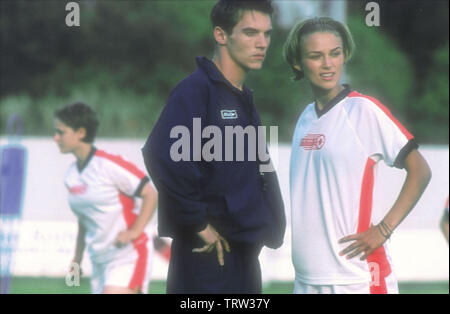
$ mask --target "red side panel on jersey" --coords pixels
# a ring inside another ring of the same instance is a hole
[[[95,156],[102,157],[107,159],[127,170],[141,179],[145,177],[146,175],[133,164],[123,159],[121,156],[117,155],[113,155],[103,151],[99,150],[97,150],[95,154]]]
[[[148,254],[148,250],[146,244],[148,239],[145,233],[142,233],[140,237],[136,240],[135,240],[133,244],[138,253],[138,259],[136,263],[135,269],[131,280],[129,286],[130,289],[142,289],[144,279],[146,274]]]
[[[136,250],[138,254],[138,258],[136,264],[133,274],[129,284],[129,289],[142,289],[143,283],[145,276],[147,265],[148,254],[148,250],[146,244],[148,240],[147,235],[143,232],[138,239],[133,241],[133,245]],[[128,228],[130,228],[134,223],[136,219],[136,215],[133,211],[135,204],[133,199],[129,197],[122,193],[119,193],[119,198],[121,203],[123,207],[123,215],[126,222]]]
[[[365,95],[359,93],[355,91],[353,91],[347,96],[350,97],[360,97],[368,99],[380,108],[394,123],[406,137],[409,140],[413,139],[414,137],[395,117],[391,114],[390,110],[375,98]]]
[[[366,231],[370,227],[373,199],[374,177],[374,171],[375,161],[368,157],[366,164],[362,183],[360,201],[358,227],[357,232],[360,233]],[[385,278],[391,273],[391,267],[388,261],[384,247],[382,246],[370,255],[367,259],[372,276],[372,280],[370,288],[371,294],[386,294],[387,291]]]
[[[391,267],[387,259],[386,252],[383,246],[374,251],[367,259],[368,265],[369,263],[369,268],[371,272],[372,280],[370,287],[370,294],[387,294],[386,279],[385,279],[391,272]]]
[[[372,211],[373,196],[374,182],[374,170],[375,162],[372,158],[368,158],[365,168],[362,182],[360,198],[359,213],[359,217],[357,233],[360,233],[365,231],[370,227],[370,223]]]
[[[136,218],[136,214],[133,213],[133,211],[135,204],[133,199],[126,195],[122,193],[119,193],[119,198],[122,205],[123,211],[123,215],[126,222],[128,228],[130,228],[133,224]]]

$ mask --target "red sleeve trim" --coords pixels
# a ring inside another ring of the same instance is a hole
[[[350,97],[360,97],[365,98],[369,100],[379,107],[394,123],[406,137],[409,140],[413,139],[414,137],[395,117],[391,114],[390,110],[379,101],[375,98],[365,95],[359,93],[355,91],[353,91],[347,96]]]
[[[133,164],[129,162],[124,160],[121,156],[117,155],[113,155],[106,152],[104,151],[98,150],[95,152],[95,156],[101,157],[109,160],[120,166],[139,178],[140,179],[142,179],[147,176],[138,168]]]

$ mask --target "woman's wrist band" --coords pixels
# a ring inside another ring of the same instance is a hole
[[[381,234],[387,239],[389,239],[392,234],[392,231],[388,225],[383,221],[381,221],[377,226]]]

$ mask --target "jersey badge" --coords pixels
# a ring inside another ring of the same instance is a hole
[[[73,186],[69,188],[69,193],[75,195],[81,195],[85,193],[87,189],[87,186],[85,185],[76,185],[78,186]]]
[[[222,119],[236,119],[238,118],[237,111],[235,110],[221,110],[221,115]]]
[[[325,135],[321,134],[307,134],[301,141],[300,146],[305,150],[319,150],[324,146],[326,139]]]

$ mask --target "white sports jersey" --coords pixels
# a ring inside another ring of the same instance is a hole
[[[347,86],[318,116],[314,103],[308,105],[298,120],[293,138],[290,167],[290,185],[292,220],[292,254],[297,280],[303,283],[313,285],[339,285],[371,282],[371,272],[382,279],[392,272],[386,248],[381,247],[365,261],[360,261],[359,256],[347,261],[346,256],[339,256],[339,252],[352,243],[337,243],[343,237],[368,230],[371,222],[372,196],[374,181],[374,172],[377,162],[382,160],[388,165],[401,167],[404,158],[415,145],[412,136],[376,99],[354,92]]]
[[[106,263],[121,257],[136,254],[141,261],[136,263],[144,268],[143,261],[148,259],[146,245],[148,238],[145,232],[135,241],[123,247],[119,248],[114,245],[118,234],[132,226],[137,216],[136,214],[139,208],[136,204],[135,199],[140,192],[145,183],[149,181],[148,177],[133,164],[116,155],[112,155],[103,151],[93,148],[81,170],[77,167],[76,162],[70,166],[66,175],[65,184],[69,191],[69,203],[72,210],[86,229],[86,245],[93,263]]]

